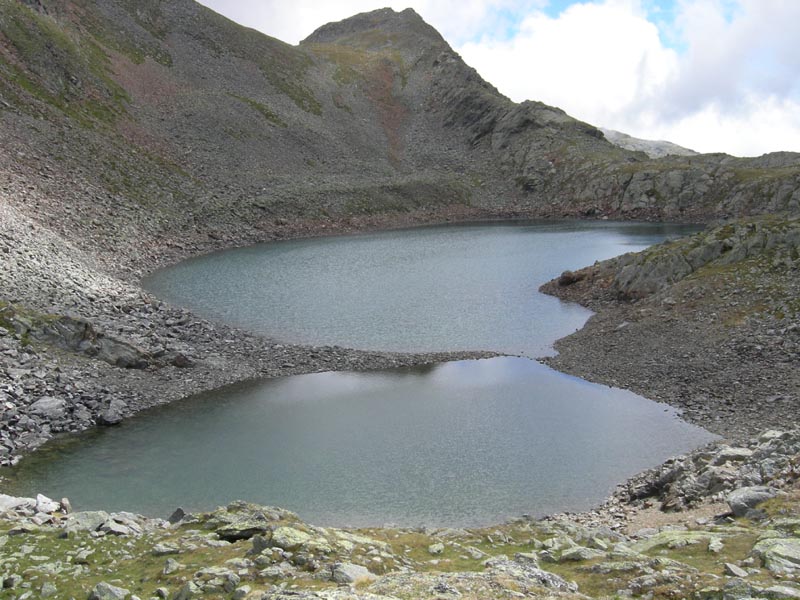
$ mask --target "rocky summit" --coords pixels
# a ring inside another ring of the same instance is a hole
[[[68,499],[0,497],[0,598],[264,598],[516,598],[521,597],[798,598],[800,498],[798,494],[798,395],[800,154],[774,153],[755,158],[695,154],[668,144],[643,142],[601,130],[540,102],[513,103],[483,79],[415,11],[382,9],[323,26],[295,47],[238,25],[190,0],[0,0],[0,464],[9,466],[54,435],[119,423],[137,410],[244,379],[333,370],[360,370],[481,356],[486,353],[409,355],[284,344],[212,322],[158,300],[140,288],[141,276],[161,266],[208,251],[282,238],[484,218],[589,218],[705,222],[710,228],[695,236],[565,273],[543,289],[598,311],[584,329],[561,341],[550,365],[595,381],[621,386],[684,409],[683,416],[725,437],[719,444],[671,461],[624,484],[606,505],[586,514],[527,519],[479,530],[380,529],[352,531],[310,526],[287,511],[237,502],[209,513],[154,520],[127,513],[72,512]]]

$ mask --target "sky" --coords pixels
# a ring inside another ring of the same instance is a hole
[[[345,0],[341,1],[297,0],[200,0],[202,4],[240,23],[295,45],[322,24],[388,5],[398,11],[410,7],[441,32],[453,48],[488,81],[514,101],[536,100],[560,107],[578,119],[645,139],[667,140],[701,152],[725,152],[738,156],[757,156],[767,152],[786,150],[800,152],[800,0],[403,0]]]

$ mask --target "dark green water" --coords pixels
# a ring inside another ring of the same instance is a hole
[[[10,493],[42,492],[57,497],[67,495],[78,508],[124,509],[165,516],[177,506],[205,510],[237,498],[289,508],[315,523],[341,525],[477,525],[527,513],[537,515],[590,508],[629,475],[712,440],[710,433],[682,422],[673,410],[625,391],[591,384],[554,371],[528,358],[498,358],[372,373],[324,373],[241,384],[142,414],[121,425],[52,444],[20,463]],[[152,277],[147,284],[165,298],[213,316],[295,340],[373,348],[445,350],[486,348],[544,354],[555,339],[582,325],[588,312],[537,293],[537,286],[558,273],[620,252],[639,249],[681,231],[670,227],[603,224],[555,225],[551,224],[430,228],[374,235],[280,243],[219,253],[177,265]]]

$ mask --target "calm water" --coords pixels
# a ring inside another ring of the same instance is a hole
[[[137,416],[117,428],[100,430],[51,444],[18,465],[10,493],[68,496],[77,508],[127,509],[164,517],[177,506],[205,510],[237,498],[289,508],[314,523],[340,525],[466,525],[485,524],[520,515],[584,509],[598,503],[625,477],[713,439],[710,433],[682,422],[672,410],[625,391],[590,384],[554,371],[527,358],[497,358],[375,373],[325,373],[248,383],[210,393]],[[285,242],[223,252],[189,261],[155,274],[146,284],[162,297],[205,314],[292,341],[399,350],[491,349],[537,356],[550,352],[552,342],[582,325],[589,312],[538,293],[537,286],[564,270],[627,251],[636,250],[686,230],[663,225],[569,224],[438,227],[362,236]]]
[[[711,440],[711,435],[678,419],[673,411],[630,393],[559,375],[524,357],[487,360],[454,362],[422,369],[405,369],[371,374],[321,373],[241,385],[143,414],[114,429],[104,429],[50,448],[21,463],[22,491],[36,489],[60,497],[65,494],[80,508],[117,508],[165,516],[177,506],[204,510],[237,498],[286,507],[319,524],[356,525],[402,524],[467,525],[486,524],[526,513],[541,515],[567,509],[586,509],[603,499],[617,482],[672,455]]]
[[[581,327],[590,314],[586,309],[537,293],[538,286],[567,269],[577,269],[598,260],[641,249],[672,236],[687,233],[688,227],[646,224],[580,223],[502,224],[421,228],[375,234],[282,242],[226,251],[189,260],[156,273],[144,282],[147,288],[173,303],[193,308],[200,314],[289,341],[360,348],[404,351],[493,350],[536,357],[552,353],[551,342]]]

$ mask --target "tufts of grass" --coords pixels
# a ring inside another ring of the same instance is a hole
[[[269,122],[275,125],[283,127],[287,127],[287,124],[275,113],[267,106],[253,99],[230,93],[228,95],[237,100],[246,104],[259,113]]]

